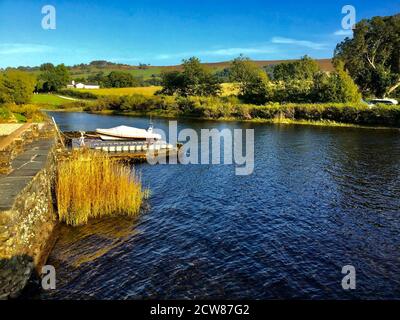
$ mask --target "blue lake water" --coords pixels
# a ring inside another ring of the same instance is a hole
[[[251,123],[178,120],[179,127],[198,130],[202,128],[255,128],[255,172],[248,176],[236,176],[234,165],[157,165],[141,164],[136,166],[144,184],[151,189],[151,196],[138,219],[118,218],[97,220],[78,228],[62,227],[60,237],[47,262],[54,265],[57,271],[57,290],[40,293],[41,299],[195,299],[215,298],[236,299],[303,298],[307,299],[400,298],[400,132],[396,130],[383,130],[329,127],[257,124]],[[122,124],[147,128],[148,118],[93,115],[82,113],[52,113],[62,130],[93,130],[99,127],[110,127]],[[356,267],[356,290],[346,291],[342,289],[342,268],[345,264]],[[167,129],[168,119],[153,119],[155,127]]]

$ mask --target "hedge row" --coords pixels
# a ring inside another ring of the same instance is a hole
[[[83,92],[75,90],[67,89],[62,89],[57,91],[59,94],[76,98],[83,99],[97,99],[98,97],[98,96],[90,92]]]
[[[182,98],[167,96],[161,96],[147,97],[140,95],[132,95],[128,96],[110,96],[101,98],[87,106],[86,111],[96,111],[111,110],[119,112],[137,112],[146,113],[155,112],[162,114],[177,116],[186,116],[213,119],[230,118],[234,118],[243,120],[285,118],[292,120],[299,120],[322,121],[326,120],[338,122],[365,125],[378,125],[400,127],[400,106],[393,106],[381,105],[371,108],[363,104],[284,104],[272,103],[264,105],[258,105],[244,104],[234,97],[213,98],[199,97],[194,97]]]

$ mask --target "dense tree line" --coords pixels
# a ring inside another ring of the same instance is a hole
[[[134,77],[131,73],[120,71],[113,71],[106,75],[104,72],[99,72],[93,75],[89,75],[86,79],[74,79],[83,82],[87,82],[93,84],[97,84],[102,87],[111,88],[134,87],[156,85],[160,85],[161,79],[153,75],[148,79],[144,79],[141,77]]]
[[[182,71],[164,72],[161,77],[163,89],[158,93],[167,95],[190,96],[218,96],[221,90],[220,79],[225,79],[236,84],[239,92],[239,97],[244,103],[263,104],[270,102],[277,102],[284,103],[291,102],[304,103],[327,102],[360,102],[361,96],[357,87],[349,75],[345,71],[343,63],[337,60],[335,72],[329,73],[323,72],[314,60],[306,56],[297,61],[280,63],[271,68],[268,75],[265,69],[260,68],[248,58],[242,55],[231,62],[230,67],[214,74],[204,67],[196,57],[183,61]]]

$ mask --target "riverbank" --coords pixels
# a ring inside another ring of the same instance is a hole
[[[400,128],[400,106],[379,105],[371,107],[363,103],[354,104],[332,103],[316,104],[296,103],[288,103],[284,104],[272,103],[261,105],[244,104],[236,97],[190,97],[156,96],[149,97],[136,94],[128,96],[108,96],[99,98],[95,101],[64,104],[53,110],[62,111],[84,111],[92,113],[137,116],[148,116],[164,118],[209,120],[222,121],[241,121],[263,123],[290,124],[327,126],[339,126],[377,128]]]
[[[355,124],[338,122],[329,120],[296,120],[284,118],[265,119],[259,118],[247,120],[230,117],[225,117],[216,119],[212,118],[188,116],[179,115],[165,114],[158,112],[120,112],[111,110],[97,111],[86,111],[82,109],[80,110],[68,110],[62,109],[60,110],[50,110],[56,112],[80,112],[92,114],[118,116],[145,117],[149,117],[165,119],[184,119],[204,121],[227,122],[236,122],[270,124],[295,125],[310,126],[342,127],[368,129],[373,129],[400,130],[400,128],[387,126],[363,125],[359,125]]]

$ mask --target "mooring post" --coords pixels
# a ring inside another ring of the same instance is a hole
[[[58,127],[54,118],[53,116],[52,119],[52,120],[56,130],[58,136],[63,148],[65,149],[66,148],[62,137]]]

